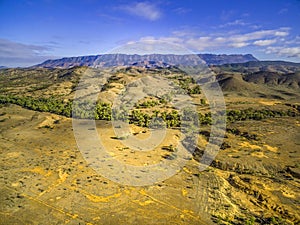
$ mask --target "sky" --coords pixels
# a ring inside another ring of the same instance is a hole
[[[117,47],[136,42],[162,41],[179,45],[195,53],[234,54],[252,54],[260,60],[280,60],[300,62],[300,0],[254,0],[250,1],[234,0],[212,0],[208,1],[196,0],[153,0],[149,1],[113,0],[0,0],[0,66],[16,67],[21,66],[30,66],[51,59],[74,56],[105,54]]]

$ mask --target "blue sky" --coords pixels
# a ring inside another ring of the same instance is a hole
[[[0,65],[9,66],[27,66],[42,62],[47,59],[83,55],[91,55],[105,53],[118,46],[137,41],[143,41],[160,40],[178,44],[196,53],[239,54],[251,53],[256,57],[263,60],[283,60],[300,62],[300,0],[259,0],[247,1],[237,0],[233,1],[213,0],[209,1],[193,0],[161,0],[155,1],[93,0],[0,0]]]

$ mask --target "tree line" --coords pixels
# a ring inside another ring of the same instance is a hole
[[[172,127],[180,127],[183,121],[193,121],[196,125],[195,118],[198,119],[197,124],[202,125],[210,125],[217,122],[213,121],[211,113],[204,113],[198,112],[197,115],[189,110],[185,110],[180,114],[178,111],[174,110],[168,112],[166,111],[153,110],[152,112],[146,112],[137,108],[129,111],[130,112],[113,111],[110,104],[99,101],[95,103],[88,101],[82,101],[62,100],[54,97],[46,98],[23,97],[10,95],[0,95],[0,104],[15,104],[31,110],[43,112],[48,112],[68,117],[72,117],[84,119],[109,120],[113,119],[118,120],[120,119],[124,121],[145,127],[157,127],[161,126]],[[282,110],[260,109],[247,108],[249,109],[235,110],[226,110],[226,119],[229,124],[236,121],[253,120],[260,120],[268,118],[277,117],[290,116],[292,117],[299,116],[299,112],[292,108],[284,111]]]

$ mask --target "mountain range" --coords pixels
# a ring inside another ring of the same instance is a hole
[[[240,63],[234,63],[219,65],[211,65],[211,68],[216,69],[220,71],[227,72],[234,72],[243,73],[247,72],[248,73],[252,73],[262,71],[266,71],[280,73],[284,74],[289,73],[293,73],[299,71],[300,67],[300,63],[289,62],[285,61],[248,61],[250,62]]]
[[[165,67],[169,65],[175,65],[193,62],[200,60],[208,65],[220,65],[234,63],[243,63],[251,61],[259,61],[253,55],[249,54],[241,55],[243,54],[235,54],[229,55],[223,54],[219,55],[211,54],[198,54],[199,59],[194,55],[157,54],[141,55],[133,54],[135,55],[119,54],[107,54],[103,55],[93,55],[89,56],[69,57],[58,59],[51,59],[32,67],[47,68],[69,68],[77,66],[86,66],[91,67],[95,65],[108,66],[129,66],[137,64],[139,65],[144,64],[145,67],[160,66]]]

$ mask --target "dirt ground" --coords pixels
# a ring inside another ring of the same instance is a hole
[[[0,152],[1,156],[0,171],[0,224],[300,224],[300,218],[300,160],[300,121],[299,117],[290,117],[276,118],[259,121],[246,121],[229,124],[227,128],[238,129],[240,133],[227,133],[224,142],[226,143],[210,167],[200,172],[197,157],[189,159],[187,164],[173,176],[166,180],[149,186],[134,187],[116,183],[98,173],[91,167],[77,147],[72,128],[72,120],[61,116],[27,110],[15,105],[8,106],[0,107]],[[163,147],[177,144],[178,130],[168,130],[165,139],[153,151],[139,152],[125,147],[115,135],[109,121],[98,121],[97,131],[104,145],[109,147],[111,156],[125,163],[147,165],[163,159],[169,153]],[[149,130],[132,126],[132,131],[136,133],[136,137],[142,139],[148,136]],[[201,135],[203,141],[208,137]],[[248,134],[255,134],[254,138]]]

